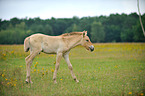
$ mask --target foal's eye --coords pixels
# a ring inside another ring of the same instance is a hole
[[[89,40],[85,40],[88,42],[89,42]]]

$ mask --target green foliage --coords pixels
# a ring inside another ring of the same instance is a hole
[[[102,24],[100,23],[102,22],[98,22],[94,21],[92,24],[91,29],[91,38],[92,42],[100,42],[104,41],[105,35],[104,28]]]
[[[134,41],[139,42],[145,41],[145,38],[142,31],[141,26],[139,22],[138,20],[138,22],[134,27],[133,25],[133,30],[134,34],[133,37]],[[144,26],[145,29],[145,13],[142,17],[142,22]]]
[[[53,32],[53,31],[52,27],[48,24],[45,25],[44,34],[53,35],[54,35]]]
[[[78,28],[76,24],[73,24],[72,31],[73,32],[79,31],[78,30]]]
[[[138,34],[134,34],[134,31],[138,31],[133,28],[137,28],[135,27],[138,23],[138,19],[137,14],[132,13],[132,15],[131,13],[128,17],[127,15],[124,19],[126,20],[124,22],[125,26],[122,26],[122,27],[121,31],[122,29],[121,34],[121,40],[124,42],[132,42],[136,40],[133,38],[133,37]]]
[[[21,24],[16,24],[14,28],[11,23],[8,28],[5,30],[1,30],[0,34],[1,44],[22,44],[25,37],[26,37],[25,24],[24,22],[19,23]]]
[[[32,35],[30,34],[38,33],[42,33],[48,35],[60,35],[64,33],[68,33],[74,31],[84,31],[84,30],[88,31],[88,35],[92,40],[94,42],[145,42],[145,38],[143,35],[139,21],[138,15],[136,13],[132,13],[128,15],[126,14],[112,14],[109,16],[89,17],[85,17],[79,18],[76,16],[75,16],[72,18],[59,18],[57,19],[53,17],[50,19],[43,20],[38,17],[36,18],[29,18],[20,19],[15,17],[9,20],[4,20],[0,19],[0,44],[22,44],[25,37]],[[145,29],[145,14],[142,15],[142,21]]]

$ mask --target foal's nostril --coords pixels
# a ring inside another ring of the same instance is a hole
[[[94,48],[90,48],[91,51],[94,51]]]
[[[92,45],[89,47],[91,51],[94,51],[94,46]]]

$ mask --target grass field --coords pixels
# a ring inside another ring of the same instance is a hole
[[[25,53],[23,50],[23,45],[0,45],[0,96],[141,96],[145,95],[145,43],[103,43],[101,44],[94,44],[95,48],[94,52],[85,51],[87,50],[79,46],[71,50],[70,56],[70,60],[73,66],[73,70],[77,77],[80,82],[76,83],[72,78],[69,70],[63,58],[61,61],[60,67],[57,76],[57,84],[54,84],[52,79],[55,66],[55,61],[56,55],[50,55],[42,53],[35,58],[33,64],[31,68],[31,75],[33,84],[25,84],[26,75],[26,71],[25,58],[30,52]]]

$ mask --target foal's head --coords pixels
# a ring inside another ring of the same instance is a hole
[[[87,31],[83,31],[83,38],[81,42],[82,47],[83,46],[88,50],[92,52],[94,49],[94,47],[89,38],[87,35]]]

